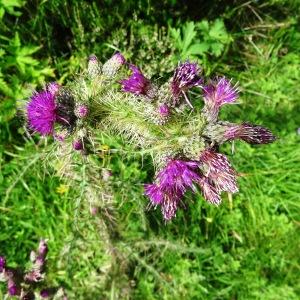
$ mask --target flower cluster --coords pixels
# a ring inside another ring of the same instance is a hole
[[[170,79],[160,86],[143,74],[140,68],[127,62],[122,54],[118,52],[102,65],[94,54],[89,57],[86,73],[67,87],[63,87],[55,83],[48,84],[44,90],[33,95],[27,106],[27,117],[29,128],[43,136],[52,135],[63,144],[67,144],[80,153],[96,153],[97,146],[92,138],[99,130],[107,134],[115,133],[128,140],[136,146],[153,153],[154,165],[159,169],[153,183],[145,185],[145,192],[153,206],[160,206],[165,220],[170,220],[175,216],[177,208],[184,204],[184,196],[188,190],[195,191],[199,188],[206,202],[217,205],[221,203],[221,192],[238,193],[237,174],[225,155],[217,152],[220,144],[237,139],[253,144],[265,144],[273,142],[275,138],[269,129],[249,123],[235,124],[219,120],[219,112],[224,105],[236,103],[239,95],[239,88],[224,76],[206,80],[202,74],[202,68],[196,63],[187,61],[179,64]],[[197,97],[197,106],[188,94],[191,89],[198,91],[198,96],[202,95],[203,109]]]
[[[67,300],[67,297],[65,293],[62,288],[56,288],[42,287],[42,282],[44,281],[45,277],[46,257],[48,252],[48,248],[46,240],[41,240],[38,247],[37,251],[32,251],[30,255],[31,264],[31,268],[28,270],[23,270],[20,268],[12,268],[8,267],[5,257],[0,256],[0,276],[7,284],[7,294],[10,296],[14,296],[22,300],[26,299],[31,300],[43,298],[49,298],[54,296],[58,297],[57,299]]]
[[[160,205],[165,220],[169,220],[174,217],[178,206],[181,202],[186,191],[190,189],[194,192],[197,186],[199,186],[206,201],[212,204],[219,205],[221,202],[220,192],[224,191],[234,193],[238,192],[238,189],[236,181],[236,172],[234,171],[225,155],[217,153],[210,149],[208,149],[202,152],[197,161],[191,161],[175,159],[176,160],[170,160],[164,168],[157,174],[155,183],[145,185],[145,193],[150,199],[152,205],[155,206]]]

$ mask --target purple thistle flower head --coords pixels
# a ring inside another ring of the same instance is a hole
[[[187,188],[193,188],[193,181],[199,180],[200,178],[196,171],[197,171],[198,167],[198,163],[193,161],[174,160],[170,160],[165,168],[161,170],[157,176],[160,186],[163,190],[173,192],[175,187],[175,191],[181,191],[183,194]]]
[[[88,115],[89,111],[87,106],[83,104],[82,104],[75,106],[75,116],[82,119],[86,117]]]
[[[77,151],[83,150],[84,146],[83,148],[83,142],[80,140],[75,140],[73,143],[73,149]]]
[[[203,87],[204,95],[204,99],[205,101],[213,104],[219,107],[225,104],[232,103],[238,98],[238,90],[236,86],[232,86],[230,81],[225,78],[226,77],[220,77],[222,78],[217,78],[207,86]]]
[[[150,80],[145,77],[142,73],[139,68],[133,65],[129,65],[131,66],[129,67],[132,72],[131,76],[127,79],[121,80],[120,83],[122,86],[122,91],[132,93],[136,95],[142,95],[147,97],[151,99],[156,97],[157,90]]]
[[[170,109],[168,105],[167,104],[163,104],[161,105],[160,105],[158,109],[159,111],[160,116],[164,118],[167,118],[170,114]]]
[[[236,180],[236,174],[235,170],[231,167],[230,163],[225,155],[215,152],[207,148],[201,155],[199,160],[202,164],[202,169],[205,175],[209,180],[216,188],[218,192],[225,191],[229,192],[234,193],[238,192],[238,188]]]
[[[29,126],[34,131],[39,133],[44,136],[52,134],[54,129],[54,124],[57,118],[56,105],[55,100],[55,96],[52,92],[48,91],[40,91],[42,92],[36,93],[32,96],[30,101],[27,106],[27,114]]]
[[[170,160],[166,166],[166,167],[161,170],[156,177],[157,184],[151,184],[145,185],[145,194],[150,198],[152,205],[161,205],[161,209],[165,220],[170,220],[175,216],[178,205],[182,199],[186,190],[190,188],[194,190],[193,183],[199,181],[200,177],[198,173],[197,174],[198,164],[192,161],[174,160]]]
[[[4,268],[5,270],[6,264],[6,260],[4,256],[0,256],[0,273],[3,272]]]
[[[176,103],[177,101],[178,103],[178,98],[180,97],[182,92],[186,92],[189,89],[195,86],[199,86],[203,83],[202,79],[199,74],[200,74],[202,70],[201,69],[196,63],[191,63],[187,61],[188,62],[182,63],[175,69],[175,70],[171,83],[171,89],[173,97]]]
[[[218,116],[219,110],[222,105],[227,104],[233,103],[238,97],[238,90],[236,86],[232,86],[230,81],[224,77],[220,77],[222,78],[217,78],[208,85],[203,87],[205,106],[204,110],[205,114],[210,121],[216,121]]]
[[[266,128],[258,125],[254,125],[246,122],[240,125],[233,125],[229,126],[224,135],[225,140],[241,139],[250,144],[266,144],[274,142],[276,138],[269,129]]]

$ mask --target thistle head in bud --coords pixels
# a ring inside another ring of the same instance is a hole
[[[225,128],[227,128],[224,134],[224,138],[225,140],[229,140],[240,139],[250,144],[266,144],[274,142],[276,138],[269,129],[266,128],[258,125],[255,125],[248,123],[245,122],[239,125],[230,125]]]
[[[91,207],[90,208],[90,213],[92,216],[96,216],[99,210],[98,207],[93,206]]]
[[[170,113],[170,109],[168,105],[167,104],[164,104],[160,105],[158,109],[159,111],[160,116],[164,118],[165,118],[169,117]]]
[[[64,142],[66,138],[70,135],[69,131],[66,129],[64,128],[60,130],[56,130],[53,136],[55,140],[59,141],[60,142]]]
[[[104,181],[108,181],[112,176],[112,171],[107,169],[102,169],[102,178]]]
[[[74,111],[77,118],[82,119],[84,118],[88,115],[89,111],[89,110],[87,106],[83,104],[78,104],[80,105],[76,105],[75,110],[76,111]]]
[[[13,279],[14,278],[9,278],[7,283],[8,293],[11,296],[16,296],[20,294],[20,289],[17,285]]]
[[[123,55],[119,52],[117,52],[103,65],[102,72],[105,76],[110,77],[114,77],[122,66],[123,65],[127,62],[126,61]]]
[[[55,95],[59,90],[61,86],[56,82],[50,82],[52,83],[48,83],[46,86],[46,90],[50,92],[51,94]]]
[[[88,76],[92,79],[100,75],[101,69],[100,63],[96,55],[93,54],[89,56],[88,61],[88,65],[87,70]]]
[[[0,256],[0,273],[2,273],[6,266],[6,260],[4,256]]]
[[[38,251],[38,256],[45,258],[48,252],[48,248],[46,240],[43,240],[43,239],[39,242]]]
[[[203,87],[203,95],[205,103],[205,113],[210,121],[216,121],[217,119],[220,107],[225,104],[229,104],[235,102],[238,97],[238,90],[236,85],[232,86],[231,82],[224,77],[214,79],[210,84]]]
[[[187,61],[188,62],[182,63],[175,69],[175,71],[173,77],[171,81],[171,90],[173,98],[173,105],[174,105],[178,104],[181,96],[184,95],[185,97],[185,93],[189,89],[196,86],[200,86],[203,82],[202,78],[200,77],[201,69],[196,63],[191,63]]]
[[[152,84],[150,80],[145,77],[142,73],[139,68],[133,65],[129,65],[131,66],[129,67],[132,72],[131,76],[127,79],[121,80],[120,83],[122,86],[122,91],[131,93],[136,95],[143,96],[148,97],[146,98],[152,99],[156,97],[157,95],[157,88]]]
[[[42,298],[49,298],[51,295],[51,291],[50,293],[49,289],[42,289],[40,292],[41,299]]]
[[[82,140],[76,139],[78,140],[73,141],[73,149],[77,151],[80,151],[84,149],[84,146]]]

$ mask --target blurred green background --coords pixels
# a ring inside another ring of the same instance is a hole
[[[40,237],[48,238],[50,247],[48,279],[49,284],[65,287],[70,299],[237,299],[289,300],[300,299],[299,245],[300,151],[299,147],[300,109],[300,47],[299,0],[243,1],[202,1],[150,0],[98,1],[54,0],[50,1],[0,0],[0,255],[5,255],[10,266],[24,265]],[[151,164],[138,159],[114,158],[115,184],[119,184],[116,215],[120,241],[118,246],[125,263],[113,272],[106,273],[113,259],[104,247],[101,224],[82,208],[78,191],[73,187],[66,188],[52,170],[48,169],[40,159],[44,144],[25,137],[22,120],[18,113],[18,102],[28,97],[35,88],[40,88],[47,81],[58,81],[63,84],[86,65],[88,54],[95,53],[103,62],[117,50],[121,51],[128,60],[138,65],[150,78],[168,78],[179,60],[193,59],[203,66],[206,75],[225,75],[239,82],[242,90],[239,105],[227,107],[222,114],[232,121],[246,120],[270,128],[279,139],[273,144],[264,146],[252,146],[237,142],[233,155],[229,146],[224,148],[239,173],[240,193],[232,198],[225,195],[223,203],[219,208],[209,206],[199,194],[192,196],[189,208],[180,211],[172,222],[164,224],[158,211],[146,211],[147,199],[143,197],[143,182],[151,182]],[[5,286],[0,284],[0,299],[4,298]]]

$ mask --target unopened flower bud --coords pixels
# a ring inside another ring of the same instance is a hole
[[[111,171],[107,169],[103,169],[102,172],[102,177],[104,181],[108,181],[112,175],[112,172]]]
[[[15,296],[20,294],[20,290],[12,278],[11,277],[8,281],[7,285],[8,289],[8,292],[10,296]]]
[[[163,104],[159,106],[159,113],[161,116],[165,118],[169,116],[170,114],[170,108],[167,106],[169,105]]]
[[[55,95],[58,91],[60,87],[60,85],[56,82],[52,82],[48,84],[47,84],[46,88],[48,92],[49,91],[51,94]]]
[[[97,56],[92,54],[92,55],[89,56],[88,62],[88,66],[87,71],[90,78],[92,79],[100,75],[101,69],[100,64],[97,57],[95,57]]]
[[[92,216],[95,216],[98,212],[98,208],[93,206],[93,207],[90,208],[90,212]]]
[[[59,130],[55,132],[54,136],[55,140],[59,141],[60,142],[64,142],[65,140],[70,134],[67,129],[61,129],[63,130]]]
[[[75,114],[78,118],[82,118],[81,119],[86,117],[87,116],[89,111],[88,112],[88,107],[86,105],[80,104],[81,105],[77,105],[75,108]]]
[[[45,258],[48,252],[48,248],[47,244],[45,240],[41,240],[39,244],[38,251],[39,256],[43,257],[44,258]]]
[[[1,256],[0,257],[0,272],[4,272],[3,271],[6,266],[6,261],[5,257]]]
[[[123,65],[127,62],[126,61],[123,55],[119,52],[116,52],[103,66],[102,71],[105,76],[110,77],[114,77],[121,67]]]
[[[49,289],[44,289],[40,291],[40,296],[43,298],[49,298],[51,294]]]
[[[84,146],[83,148],[83,142],[80,140],[75,140],[73,143],[73,149],[77,151],[83,150]]]
[[[31,262],[35,262],[37,257],[36,252],[35,251],[31,251],[30,254],[30,260]]]

